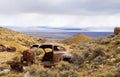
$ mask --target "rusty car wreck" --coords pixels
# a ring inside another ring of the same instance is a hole
[[[42,44],[35,44],[31,46],[31,50],[33,48],[39,48],[43,49],[44,53],[44,55],[40,63],[41,65],[46,66],[52,66],[58,64],[58,62],[62,61],[60,60],[71,62],[73,57],[70,53],[69,54],[67,50],[63,45],[59,44],[49,43],[44,43]]]
[[[32,64],[35,63],[36,59],[38,56],[39,55],[40,57],[40,53],[36,53],[37,50],[40,49],[42,50],[44,54],[43,55],[41,59],[37,61],[39,62],[39,63],[45,67],[49,67],[54,66],[60,62],[61,61],[66,61],[71,62],[73,61],[73,57],[72,54],[70,54],[64,46],[59,44],[49,43],[44,43],[42,44],[36,44],[32,45],[29,49],[23,51],[22,54],[21,58],[20,59],[20,63],[19,61],[15,62],[17,61],[13,61],[9,63],[12,70],[23,71],[23,66],[27,66]]]

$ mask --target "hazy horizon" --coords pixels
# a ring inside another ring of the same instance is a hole
[[[2,26],[0,27],[5,27],[16,31],[25,32],[113,32],[114,28],[110,27],[109,28],[99,27],[90,28],[92,27],[83,28],[71,27],[56,27],[42,26],[23,26],[25,27],[21,26]]]

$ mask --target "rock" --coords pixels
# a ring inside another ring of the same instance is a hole
[[[115,27],[114,30],[114,34],[117,35],[120,33],[120,27]]]
[[[0,71],[0,76],[2,74],[6,74],[10,72],[10,69],[2,69],[4,70]]]
[[[23,77],[30,77],[30,72],[29,71],[25,73]]]
[[[16,48],[11,46],[9,48],[8,46],[6,50],[9,52],[15,52],[16,50]]]

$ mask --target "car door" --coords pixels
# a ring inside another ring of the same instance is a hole
[[[66,53],[66,49],[63,47],[58,45],[54,45],[53,50],[53,59],[54,63],[58,63],[60,61],[60,57],[64,54]]]

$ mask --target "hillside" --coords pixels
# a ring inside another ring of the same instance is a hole
[[[28,49],[30,46],[31,45],[35,43],[41,43],[46,41],[46,39],[38,37],[36,37],[28,35],[18,32],[5,28],[1,27],[0,28],[0,59],[1,57],[0,62],[0,66],[6,65],[5,66],[5,67],[9,67],[5,64],[7,61],[11,61],[11,60],[16,57],[20,57],[21,56],[21,52],[24,50]],[[8,47],[15,47],[17,52],[11,53],[12,52],[2,52],[1,50],[4,49],[6,50],[4,51],[6,51],[7,46]]]
[[[120,36],[119,34],[117,35],[110,35],[102,38],[94,39],[96,40],[91,40],[91,41],[78,44],[73,50],[74,51],[71,51],[74,55],[75,56],[74,63],[80,67],[79,71],[80,73],[81,71],[80,76],[91,77],[120,77]]]
[[[0,27],[0,39],[3,44],[5,42],[2,42],[2,41],[11,42],[19,44],[23,46],[30,46],[31,44],[45,42],[46,40],[46,39],[38,37],[36,37],[28,35],[18,32],[11,30],[6,28]],[[11,43],[11,45],[12,45],[12,44]]]
[[[36,57],[39,59],[35,59],[37,60],[33,65],[27,66],[24,67],[24,71],[22,72],[11,71],[9,66],[7,63],[12,60],[19,61],[20,59],[21,54],[18,52],[13,53],[9,52],[0,52],[0,59],[1,57],[0,64],[0,77],[39,77],[120,77],[120,34],[113,34],[105,37],[94,39],[88,36],[86,36],[82,34],[77,34],[75,35],[62,41],[63,44],[66,44],[66,46],[71,46],[71,53],[74,57],[72,60],[72,63],[70,63],[62,61],[57,65],[50,68],[44,68],[44,67],[40,65],[40,62],[39,57]],[[0,36],[0,44],[2,44],[10,46],[15,46],[17,47],[17,51],[21,51],[21,50],[26,48],[26,46],[28,46],[33,43],[46,41],[45,39],[31,36],[27,35],[17,32],[4,28],[0,28],[1,33],[0,34],[1,38]],[[3,70],[8,70],[7,72]],[[39,42],[38,39],[41,39]],[[72,47],[73,46],[74,43],[74,47]],[[60,40],[59,42],[61,43]],[[49,40],[48,42],[50,42]],[[9,59],[8,57],[9,55]]]
[[[69,45],[73,44],[77,44],[81,42],[84,42],[92,40],[94,38],[81,34],[77,34],[75,35],[74,35],[62,41],[64,44],[68,44]]]

